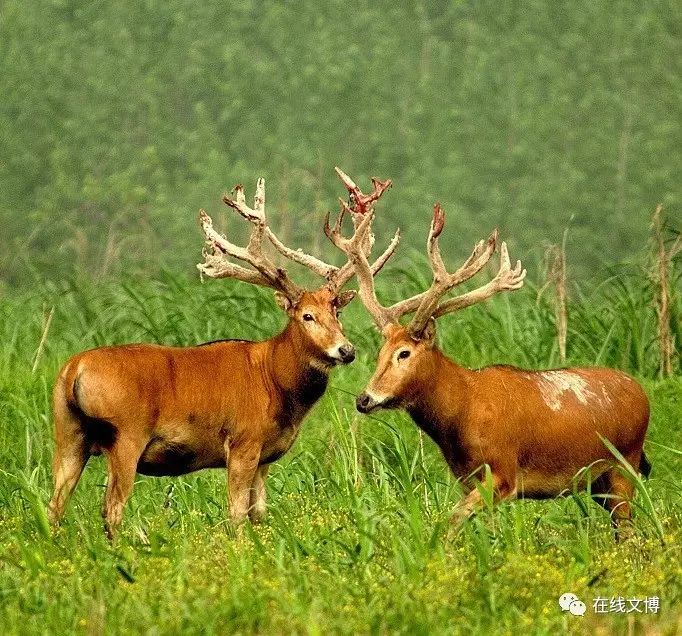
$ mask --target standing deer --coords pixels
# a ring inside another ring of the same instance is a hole
[[[131,492],[136,473],[159,476],[183,474],[206,468],[227,467],[229,509],[232,521],[239,524],[248,514],[254,523],[264,517],[266,506],[265,480],[270,464],[288,451],[297,436],[303,418],[325,391],[329,372],[334,365],[351,363],[355,356],[354,347],[344,335],[337,313],[355,296],[355,291],[340,291],[355,273],[349,261],[339,269],[299,250],[288,249],[269,228],[265,214],[264,179],[258,179],[254,207],[247,207],[242,186],[235,187],[236,199],[222,199],[253,225],[247,247],[236,246],[215,231],[210,217],[201,209],[200,222],[208,245],[199,271],[212,278],[230,278],[274,289],[277,303],[289,317],[283,332],[264,342],[225,340],[192,347],[173,347],[144,344],[103,347],[77,354],[66,363],[58,376],[53,396],[56,445],[53,464],[54,492],[49,508],[51,519],[58,522],[90,456],[102,453],[106,456],[108,476],[103,511],[107,535],[112,538],[122,519],[123,508]],[[360,222],[391,183],[374,180],[374,190],[365,196],[357,187],[349,190],[356,237],[366,257],[374,243],[369,224]],[[300,287],[262,251],[265,236],[282,255],[322,276],[326,283],[312,291]],[[398,234],[370,269],[376,275],[396,247]],[[226,260],[230,256],[251,266],[245,267]]]
[[[452,472],[471,489],[454,513],[453,521],[465,520],[482,505],[481,489],[472,487],[482,465],[489,465],[496,500],[518,497],[543,498],[558,496],[575,482],[584,487],[585,481],[574,480],[583,467],[590,467],[593,492],[606,495],[598,498],[616,526],[631,519],[632,482],[625,476],[601,438],[608,439],[633,467],[648,475],[651,468],[642,450],[649,419],[649,402],[641,386],[623,372],[602,368],[571,368],[532,372],[503,364],[474,370],[461,367],[442,353],[435,343],[435,318],[481,302],[499,292],[521,288],[526,273],[519,261],[512,269],[505,242],[500,245],[500,267],[495,277],[482,287],[441,302],[447,292],[480,272],[497,248],[497,230],[485,241],[479,242],[469,258],[455,273],[447,273],[437,242],[445,221],[443,210],[436,204],[426,247],[434,278],[429,290],[385,308],[377,300],[372,273],[357,237],[342,238],[339,223],[331,230],[326,222],[325,231],[334,244],[346,253],[355,268],[362,301],[385,338],[375,372],[355,404],[361,413],[369,413],[379,408],[405,408],[415,422],[439,446]],[[407,327],[398,323],[401,316],[415,312]]]

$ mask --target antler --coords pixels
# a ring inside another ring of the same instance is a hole
[[[264,235],[284,257],[306,267],[326,279],[328,288],[333,292],[338,292],[355,273],[350,261],[341,267],[334,266],[298,249],[289,248],[278,238],[268,225],[265,214],[265,192],[264,179],[260,178],[257,183],[253,209],[246,204],[243,186],[238,185],[234,187],[235,200],[224,194],[223,202],[249,221],[253,226],[247,247],[243,248],[232,243],[214,229],[212,219],[204,210],[200,210],[199,220],[209,249],[203,251],[205,262],[196,266],[202,273],[213,278],[233,278],[254,284],[267,286],[282,292],[294,301],[303,293],[303,289],[292,282],[283,268],[278,268],[263,252],[262,245]],[[356,233],[363,217],[375,202],[392,185],[390,180],[383,182],[373,178],[374,190],[366,196],[340,169],[335,168],[349,192],[351,206],[342,201],[342,208],[351,212]],[[375,263],[376,271],[380,270],[396,248],[398,242],[393,242]],[[360,238],[364,249],[369,253],[374,241],[371,232],[362,230]],[[254,269],[245,268],[227,260],[230,256],[250,264]]]
[[[445,221],[445,216],[440,204],[436,203],[434,207],[432,220],[427,243],[427,250],[433,274],[433,282],[427,291],[398,304],[397,312],[401,315],[416,310],[415,314],[408,326],[408,330],[414,334],[421,333],[438,306],[439,299],[452,288],[473,277],[487,264],[496,248],[497,238],[496,229],[487,240],[477,243],[471,255],[460,268],[453,273],[448,273],[441,257],[438,239],[443,229]]]
[[[371,235],[371,226],[375,215],[374,210],[370,209],[356,226],[354,233],[350,238],[344,238],[341,234],[341,227],[346,208],[342,205],[341,211],[332,229],[329,225],[329,213],[326,218],[324,229],[326,235],[334,245],[346,254],[348,258],[348,263],[355,272],[359,283],[361,300],[381,329],[392,320],[386,313],[386,308],[382,307],[376,297],[374,285],[374,277],[383,267],[395,250],[400,240],[400,230],[398,229],[385,251],[371,266],[367,258],[369,251],[367,247],[368,235]]]
[[[235,199],[230,199],[227,195],[223,195],[223,202],[234,209],[253,225],[247,248],[237,246],[214,230],[212,220],[204,210],[200,210],[199,218],[209,250],[204,250],[205,263],[196,265],[202,273],[213,278],[233,278],[254,284],[268,286],[281,292],[294,301],[300,297],[304,290],[291,280],[284,269],[276,266],[262,251],[263,238],[266,234],[275,247],[288,258],[308,267],[326,277],[329,266],[312,256],[302,252],[289,249],[280,242],[267,225],[265,213],[265,193],[264,178],[258,178],[253,209],[246,205],[243,186],[237,185],[234,189]],[[252,266],[255,271],[227,261],[229,256],[245,262]]]
[[[351,178],[337,166],[335,171],[348,191],[349,195],[349,202],[339,198],[341,209],[334,226],[334,230],[339,237],[344,216],[347,212],[352,220],[355,234],[365,254],[370,255],[375,239],[369,224],[360,232],[360,226],[367,213],[373,211],[373,204],[393,185],[390,179],[383,181],[371,176],[373,188],[372,193],[364,194]],[[333,274],[333,282],[338,290],[355,274],[353,265],[350,259]],[[399,237],[393,240],[382,255],[375,261],[376,273],[380,270],[392,254],[397,246]],[[325,220],[325,233],[329,238],[329,213]]]
[[[517,289],[522,286],[527,271],[522,270],[520,260],[512,270],[506,243],[501,244],[500,269],[493,280],[479,288],[439,304],[440,298],[451,289],[476,275],[490,259],[497,245],[497,231],[493,232],[487,240],[478,242],[472,253],[462,266],[453,273],[448,273],[442,259],[438,242],[438,238],[444,228],[445,216],[439,203],[434,206],[434,212],[427,243],[427,250],[433,274],[433,282],[428,290],[388,307],[384,306],[378,301],[370,268],[366,258],[358,246],[357,241],[334,242],[347,253],[355,268],[360,288],[360,298],[381,331],[390,323],[397,323],[404,314],[416,312],[407,329],[415,336],[420,335],[431,317],[437,318],[443,315],[483,301],[499,291]]]

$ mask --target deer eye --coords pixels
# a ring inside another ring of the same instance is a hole
[[[302,315],[304,321],[313,321],[314,319],[313,315],[309,313],[306,313]]]
[[[409,357],[411,353],[409,350],[403,350],[398,353],[398,359],[405,359]]]

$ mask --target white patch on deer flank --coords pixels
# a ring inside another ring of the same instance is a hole
[[[610,406],[612,406],[612,402],[604,384],[605,383],[600,383],[601,391],[603,398],[603,404]]]
[[[557,411],[561,409],[564,393],[572,393],[581,404],[586,405],[590,402],[597,403],[602,406],[611,402],[603,385],[601,385],[602,398],[591,389],[589,383],[582,377],[574,372],[558,370],[559,371],[547,371],[534,374],[534,378],[544,401],[550,409]]]

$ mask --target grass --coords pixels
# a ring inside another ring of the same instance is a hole
[[[102,458],[91,459],[60,529],[53,533],[46,523],[45,506],[50,494],[52,438],[49,401],[52,383],[60,365],[74,352],[106,343],[140,341],[187,344],[223,337],[267,338],[284,324],[266,292],[228,283],[206,283],[166,276],[161,281],[95,285],[81,281],[47,284],[0,299],[0,619],[2,634],[81,633],[86,634],[327,633],[482,634],[525,633],[675,633],[682,630],[682,487],[679,476],[682,447],[682,376],[656,381],[655,321],[644,284],[633,274],[612,278],[570,306],[569,363],[618,365],[641,378],[654,407],[646,450],[654,467],[650,480],[638,482],[636,538],[615,544],[606,513],[583,494],[542,502],[523,501],[488,508],[455,534],[446,522],[461,493],[434,446],[403,413],[383,412],[372,418],[356,414],[352,399],[369,377],[379,339],[356,301],[341,318],[361,355],[352,366],[335,371],[327,393],[309,416],[293,449],[270,470],[268,520],[232,539],[226,527],[225,477],[222,471],[206,471],[180,478],[139,478],[127,508],[121,536],[113,546],[105,540],[99,515],[105,475]],[[475,366],[501,361],[537,369],[558,364],[550,307],[535,302],[533,288],[440,321],[442,347],[460,362]],[[659,596],[661,606],[658,614],[594,614],[593,598]],[[560,612],[557,597],[570,590],[589,606],[581,619]],[[35,354],[52,307],[55,314],[34,374]],[[421,283],[415,279],[393,293],[404,294]]]

